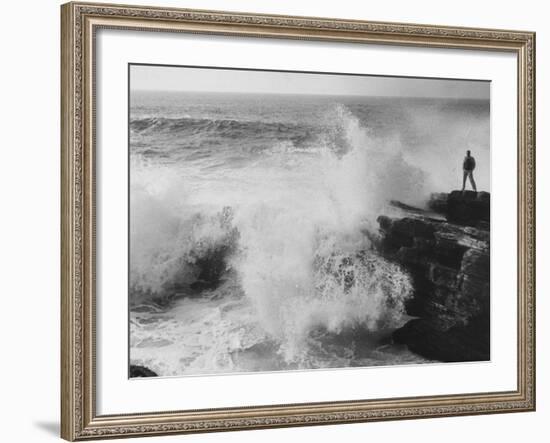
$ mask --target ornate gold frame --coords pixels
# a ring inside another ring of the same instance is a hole
[[[68,3],[61,7],[62,144],[61,209],[62,262],[61,333],[61,436],[70,441],[103,438],[341,423],[523,411],[533,411],[535,407],[535,34],[531,32],[510,31],[298,17],[83,3]],[[516,391],[457,395],[288,405],[98,416],[95,409],[95,268],[94,73],[94,34],[100,28],[198,33],[332,41],[505,51],[516,53],[518,61],[518,377]]]

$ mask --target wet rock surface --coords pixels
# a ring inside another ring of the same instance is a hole
[[[443,361],[480,361],[490,359],[490,254],[489,216],[490,198],[489,193],[481,193],[453,191],[447,194],[433,194],[429,204],[430,212],[400,204],[393,204],[403,210],[405,216],[398,218],[379,216],[378,221],[381,235],[376,246],[384,256],[406,268],[413,280],[414,292],[406,305],[407,314],[417,317],[393,333],[394,342],[405,344],[413,351],[427,358]]]

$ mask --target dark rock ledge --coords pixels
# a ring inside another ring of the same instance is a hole
[[[144,366],[136,365],[130,365],[130,378],[145,377],[156,377],[157,375],[155,372]]]
[[[381,236],[376,246],[385,257],[402,265],[413,277],[414,293],[406,306],[407,313],[415,318],[393,333],[394,341],[406,345],[414,352],[427,358],[448,362],[490,360],[490,238],[489,228],[490,214],[490,194],[482,192],[478,193],[454,191],[450,193],[433,194],[428,205],[435,214],[399,203],[394,204],[405,212],[403,218],[378,217]]]

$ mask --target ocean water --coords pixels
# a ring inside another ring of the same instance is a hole
[[[413,288],[405,270],[379,256],[370,245],[369,236],[377,233],[376,216],[396,210],[387,206],[390,199],[423,206],[431,193],[460,188],[463,153],[469,148],[477,160],[476,179],[479,190],[489,190],[489,101],[410,98],[142,92],[132,91],[130,107],[130,363],[146,366],[162,376],[388,365],[426,362],[423,358],[391,342],[391,332],[408,320],[403,307]]]

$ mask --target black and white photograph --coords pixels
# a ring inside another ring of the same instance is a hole
[[[129,378],[219,374],[490,361],[490,207],[491,173],[490,82],[473,79],[415,78],[350,74],[129,64]]]

